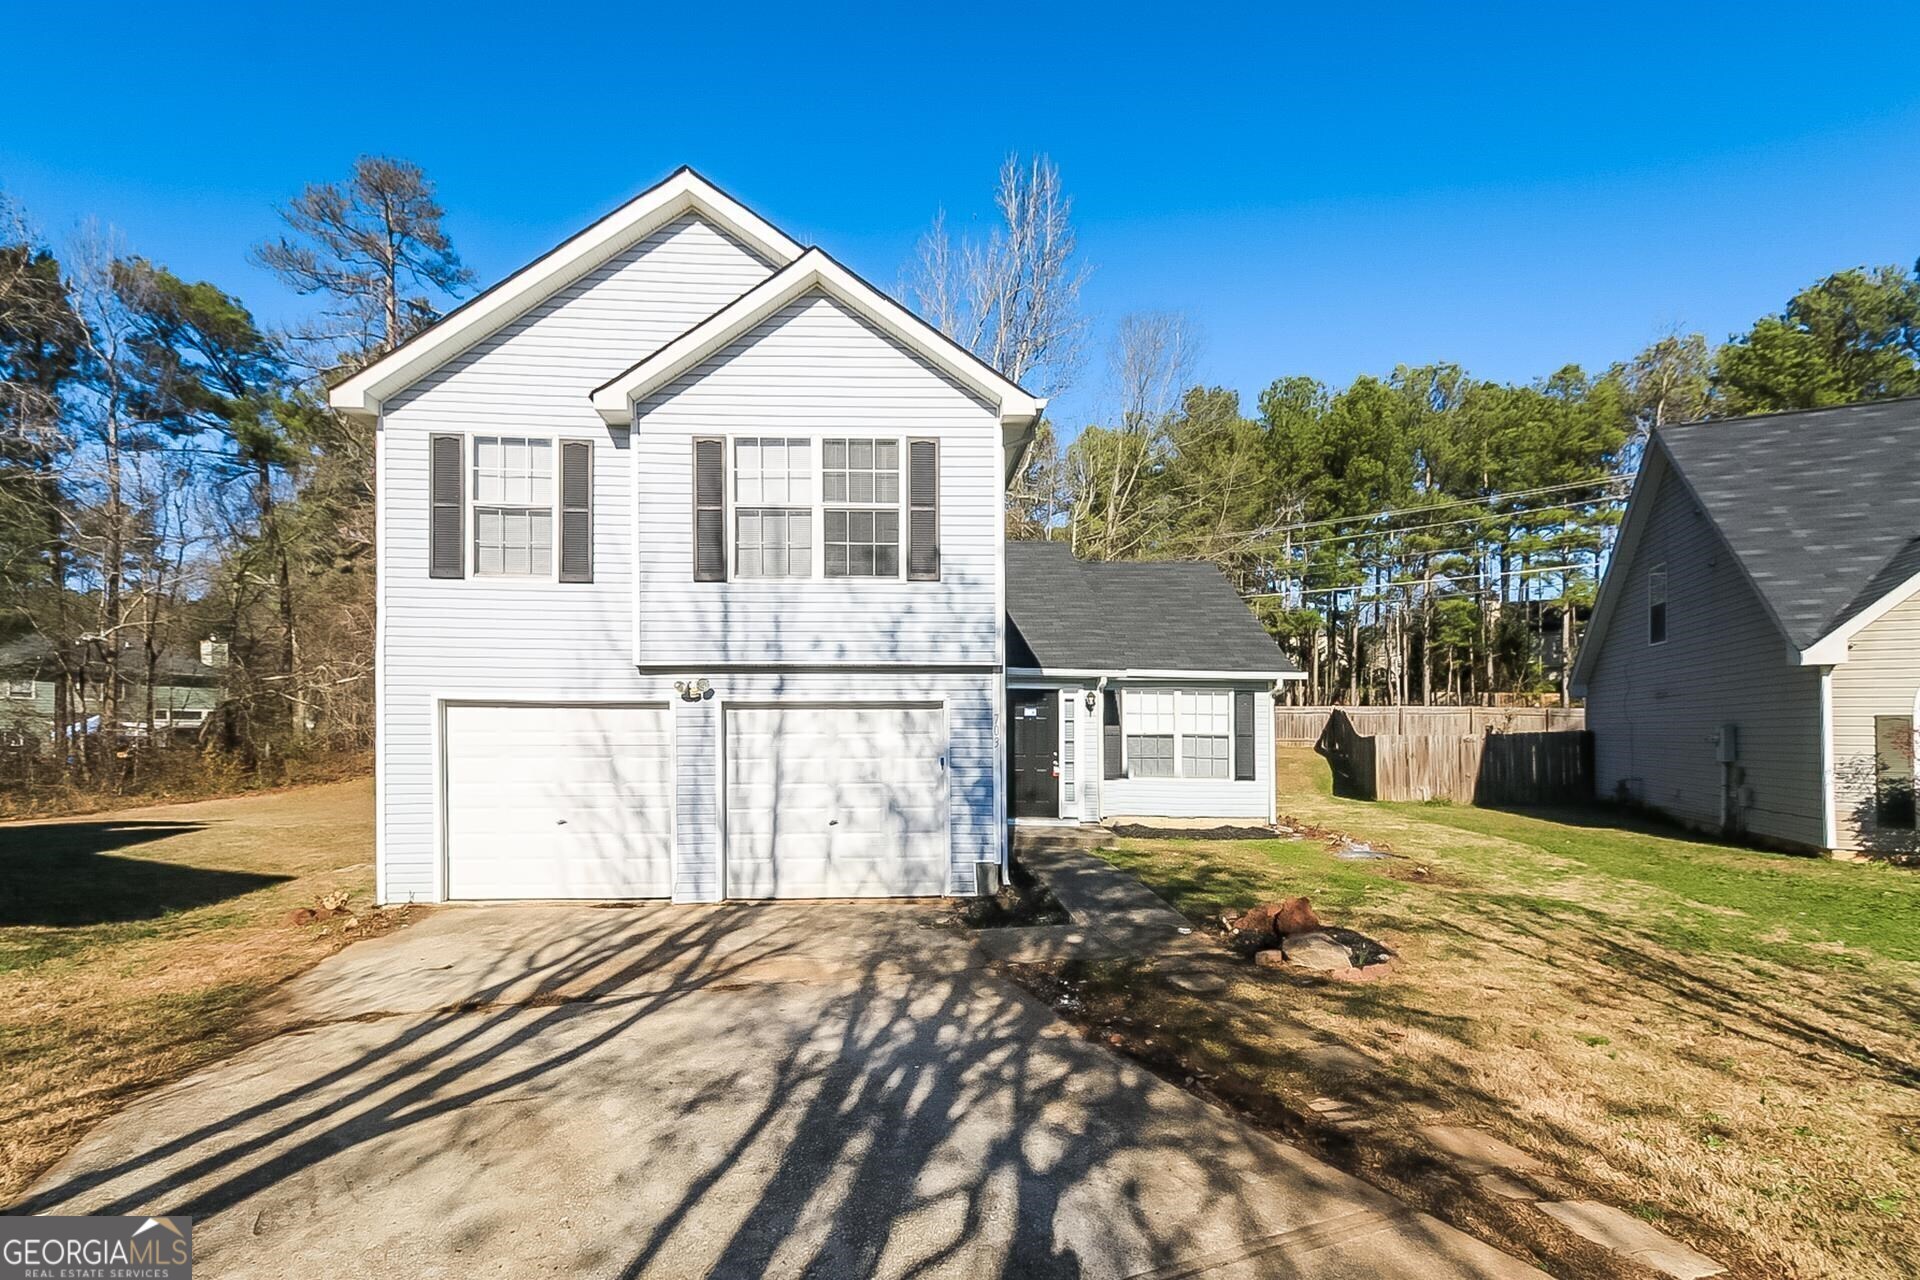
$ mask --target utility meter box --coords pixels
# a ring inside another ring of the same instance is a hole
[[[1738,744],[1738,728],[1736,724],[1727,723],[1720,726],[1716,741],[1716,758],[1719,763],[1726,764],[1734,763],[1739,759]]]

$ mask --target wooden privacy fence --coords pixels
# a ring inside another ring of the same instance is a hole
[[[1359,733],[1368,735],[1477,737],[1489,733],[1540,733],[1584,730],[1584,709],[1402,706],[1388,707],[1275,707],[1275,745],[1318,746],[1335,711],[1343,713]]]
[[[1347,793],[1368,800],[1445,800],[1493,807],[1584,803],[1592,799],[1592,739],[1584,729],[1526,732],[1485,731],[1477,735],[1363,733],[1345,710],[1335,708],[1329,716],[1318,747],[1333,765],[1337,785]]]

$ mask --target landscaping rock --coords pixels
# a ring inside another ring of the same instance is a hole
[[[1353,967],[1351,954],[1346,946],[1325,932],[1310,931],[1291,935],[1283,940],[1281,949],[1286,961],[1298,966],[1322,972],[1345,970]]]
[[[1303,933],[1320,929],[1322,925],[1312,909],[1309,899],[1305,897],[1294,897],[1271,905],[1271,925],[1274,931],[1283,936]]]
[[[1261,967],[1277,969],[1288,967],[1288,960],[1282,949],[1276,947],[1256,952],[1252,957],[1255,964]]]

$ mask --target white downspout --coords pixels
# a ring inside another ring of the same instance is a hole
[[[1820,667],[1821,772],[1822,776],[1822,839],[1826,850],[1830,855],[1838,846],[1835,794],[1834,724],[1832,698],[1832,665]]]

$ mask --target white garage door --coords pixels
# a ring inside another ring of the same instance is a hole
[[[664,708],[531,705],[450,705],[445,712],[446,818],[449,898],[464,899],[665,897],[671,894],[673,756],[668,712]]]
[[[793,706],[730,709],[726,729],[726,895],[733,898],[940,895],[948,889],[949,848],[946,717],[943,708],[890,706]]]

